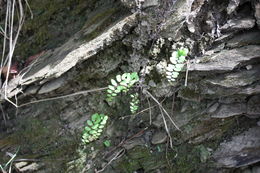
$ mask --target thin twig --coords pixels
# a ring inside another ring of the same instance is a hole
[[[1,165],[0,166],[2,173],[7,173]]]
[[[25,0],[26,4],[29,9],[31,15],[31,19],[33,19],[33,13],[27,0]]]
[[[124,148],[122,149],[116,153],[116,154],[103,168],[99,170],[95,170],[95,173],[99,173],[104,171],[106,167],[110,165],[113,161],[118,159],[124,155],[125,153],[125,149]]]
[[[7,152],[6,154],[12,158],[4,165],[3,169],[6,170],[8,166],[9,165],[10,165],[9,168],[9,173],[10,173],[10,172],[14,158],[16,157],[19,150],[19,147],[15,154],[9,153]]]
[[[179,127],[178,127],[174,121],[173,121],[171,117],[168,113],[158,101],[149,91],[145,90],[144,89],[144,93],[147,93],[158,105],[168,117],[177,130],[181,131],[180,130]]]
[[[12,101],[5,95],[4,97],[6,101],[7,101],[17,108],[19,106],[17,105]]]
[[[5,39],[9,39],[6,34],[2,27],[0,25],[0,34],[4,36]]]
[[[171,135],[169,130],[168,127],[166,120],[164,116],[164,114],[161,107],[159,107],[159,108],[161,112],[161,116],[162,116],[165,128],[166,131],[170,140],[170,144],[171,148],[173,148]]]
[[[108,156],[106,155],[108,155],[114,151],[118,148],[122,146],[127,142],[132,139],[139,136],[144,133],[144,131],[149,127],[147,127],[143,129],[137,133],[131,136],[127,139],[125,140],[126,139],[123,140],[116,146],[112,149],[110,150],[112,151],[110,151],[102,157],[104,158]]]
[[[48,98],[34,101],[22,104],[17,107],[22,107],[32,104],[43,102],[47,101],[56,100],[64,98],[71,97],[79,95],[87,94],[88,93],[100,91],[108,89],[108,87],[103,87],[105,88],[100,88],[88,90],[86,90],[74,93],[66,95],[64,95],[56,97]]]

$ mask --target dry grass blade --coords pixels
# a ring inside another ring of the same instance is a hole
[[[2,173],[7,173],[3,168],[1,165],[0,166]]]
[[[9,102],[17,108],[17,104],[13,102],[7,97],[8,93],[8,80],[10,76],[10,72],[13,55],[22,26],[24,22],[24,10],[22,0],[7,0],[6,3],[6,11],[5,24],[4,28],[5,29],[1,28],[1,34],[3,34],[3,42],[2,55],[0,73],[0,78],[3,74],[2,73],[3,67],[7,68],[5,79],[1,85],[2,86],[0,87],[4,89],[4,94],[1,93],[1,95],[4,95],[5,100]],[[18,23],[15,23],[15,14],[16,10],[18,12],[17,15]],[[6,54],[6,50],[8,50],[7,56]],[[29,6],[27,1],[26,3],[28,7]],[[17,28],[16,30],[13,28]]]
[[[0,166],[2,173],[7,173],[7,169],[9,173],[13,172],[12,171],[12,164],[15,158],[16,157],[19,150],[20,149],[18,149],[15,154],[12,154],[7,152],[7,155],[12,157],[9,159],[9,160],[4,166],[0,165]]]
[[[161,112],[161,116],[162,116],[165,128],[166,131],[170,140],[170,145],[172,149],[173,147],[172,140],[169,129],[168,128],[167,123],[165,118],[161,107],[159,107],[159,108]]]

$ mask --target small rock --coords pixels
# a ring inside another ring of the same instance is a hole
[[[153,143],[151,144],[157,145],[155,144],[160,144],[165,142],[167,138],[167,136],[166,132],[162,131],[159,131],[155,132],[155,133],[152,138],[151,142]]]
[[[33,172],[38,170],[44,165],[42,165],[35,163],[31,163],[31,164],[24,166],[18,170],[21,172]]]
[[[20,169],[28,164],[28,162],[17,162],[19,163],[15,163],[15,167],[18,169]]]
[[[54,80],[47,83],[43,85],[43,87],[39,90],[38,94],[42,94],[50,92],[55,90],[59,88],[64,85],[65,81],[64,77],[59,77],[61,78],[55,79]]]
[[[250,70],[254,67],[251,65],[247,65],[246,68],[248,70]]]

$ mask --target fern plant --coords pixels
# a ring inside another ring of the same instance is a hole
[[[139,97],[138,99],[139,95],[138,93],[134,93],[136,94],[131,94],[130,97],[131,97],[130,108],[132,114],[136,113],[136,110],[137,112],[139,105],[138,107],[139,101]]]
[[[121,75],[117,75],[116,78],[117,79],[111,79],[111,85],[108,86],[107,93],[107,101],[111,102],[111,101],[115,100],[114,99],[118,94],[119,93],[124,92],[124,93],[128,92],[131,87],[138,81],[139,81],[139,77],[136,71],[132,73],[125,73]]]
[[[169,82],[174,82],[178,76],[180,71],[184,68],[186,60],[186,57],[188,53],[188,49],[184,48],[185,49],[179,49],[176,51],[172,52],[172,54],[170,58],[170,62],[171,62],[166,68],[166,78],[167,78]]]
[[[102,132],[108,119],[108,117],[107,115],[95,113],[91,116],[91,120],[87,120],[86,125],[83,131],[82,140],[83,143],[87,144],[97,139],[98,139]]]

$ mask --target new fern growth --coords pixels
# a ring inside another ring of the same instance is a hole
[[[137,73],[135,72],[131,73],[125,73],[122,75],[117,75],[116,77],[116,81],[115,79],[111,79],[111,85],[108,86],[109,89],[107,91],[107,101],[111,102],[112,100],[113,102],[114,98],[119,94],[117,93],[126,92],[124,93],[128,92],[131,87],[138,81],[139,81],[139,77]]]
[[[91,120],[87,120],[86,125],[83,131],[82,140],[83,143],[87,144],[97,139],[98,139],[102,132],[108,119],[108,117],[107,115],[95,113],[91,116]]]
[[[174,82],[178,76],[180,71],[184,68],[186,60],[186,57],[188,53],[188,49],[184,48],[185,49],[179,49],[176,51],[172,52],[172,54],[170,58],[170,62],[171,62],[166,68],[166,78],[167,78],[169,82]]]

